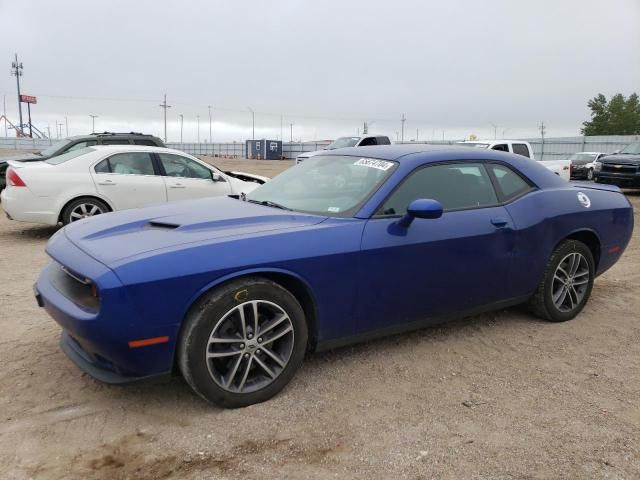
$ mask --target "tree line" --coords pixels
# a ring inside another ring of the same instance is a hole
[[[621,94],[615,94],[608,101],[604,94],[599,94],[594,98],[589,100],[587,105],[591,110],[591,120],[583,122],[583,128],[581,128],[581,133],[588,136],[593,135],[636,135],[640,134],[640,99],[637,93],[632,93],[627,99]]]

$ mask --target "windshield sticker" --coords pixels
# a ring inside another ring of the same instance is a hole
[[[328,207],[328,212],[335,213],[336,213],[340,212],[340,208],[338,207]]]
[[[388,162],[388,161],[366,158],[362,158],[357,161],[353,165],[364,166],[371,168],[374,168],[379,170],[386,171],[393,166],[393,162]]]

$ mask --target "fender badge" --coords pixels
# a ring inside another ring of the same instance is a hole
[[[591,202],[588,196],[582,192],[578,192],[577,195],[578,200],[582,206],[586,208],[590,208],[591,204]]]

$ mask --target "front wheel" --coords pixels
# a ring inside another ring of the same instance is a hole
[[[574,240],[564,240],[553,252],[547,264],[543,278],[530,302],[530,306],[535,314],[550,321],[557,322],[566,321],[572,319],[581,312],[590,297],[595,275],[595,263],[590,249],[584,243]]]
[[[593,169],[588,169],[587,174],[587,180],[591,181],[595,178],[594,177]]]
[[[308,333],[304,311],[294,296],[281,286],[269,280],[255,277],[232,282],[205,295],[187,316],[178,347],[178,364],[184,377],[193,390],[206,400],[223,407],[232,408],[242,407],[268,400],[279,392],[291,379],[302,362],[306,350]]]
[[[90,197],[82,197],[74,200],[67,205],[62,213],[61,218],[64,225],[86,218],[109,212],[109,208],[103,201]]]

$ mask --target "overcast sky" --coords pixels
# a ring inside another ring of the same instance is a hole
[[[6,66],[0,69],[0,96],[6,95],[8,117],[17,121],[15,78],[9,75],[14,51],[24,64],[23,92],[39,97],[32,111],[33,123],[55,135],[55,124],[68,118],[69,135],[87,133],[91,130],[90,114],[96,114],[96,130],[134,130],[163,135],[161,99],[167,93],[169,142],[180,140],[179,114],[184,114],[184,142],[197,140],[196,118],[200,116],[200,140],[210,139],[208,105],[212,105],[214,142],[251,139],[251,107],[255,112],[256,137],[280,138],[282,114],[283,136],[288,141],[292,122],[294,139],[313,140],[355,134],[368,119],[372,130],[396,138],[402,114],[406,114],[405,139],[419,139],[461,138],[472,134],[493,139],[495,123],[498,137],[537,137],[539,122],[545,121],[548,136],[578,135],[581,122],[589,118],[588,99],[598,94],[640,92],[640,0],[512,0],[382,1],[374,0],[172,1],[28,1],[0,0],[0,61]]]

